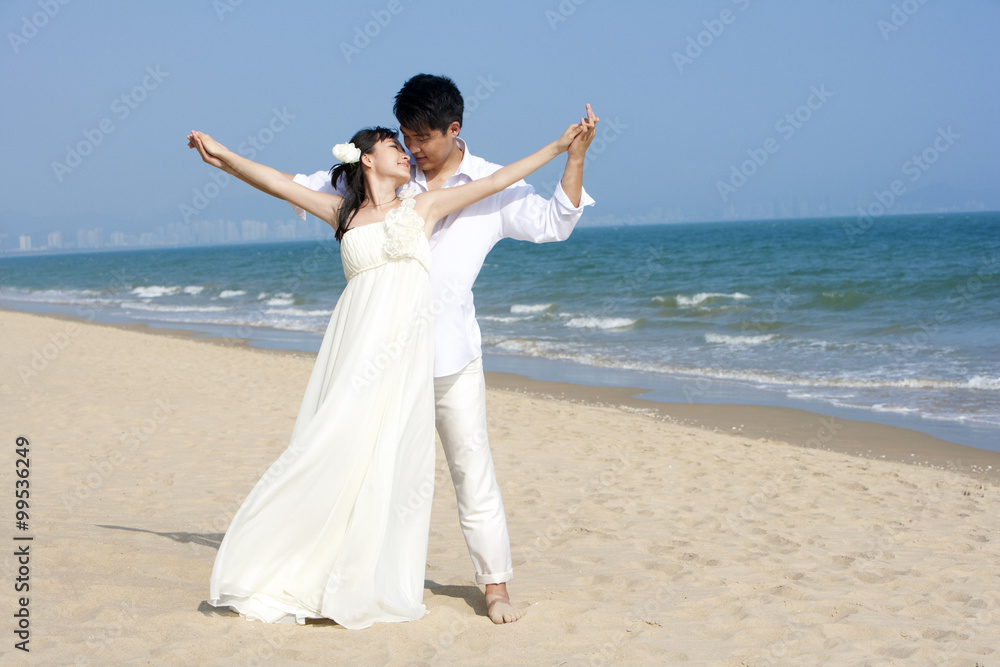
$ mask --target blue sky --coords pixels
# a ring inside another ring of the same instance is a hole
[[[940,208],[1000,210],[1000,88],[995,69],[1000,60],[1000,3],[983,0],[944,0],[621,2],[566,0],[466,3],[419,0],[360,2],[209,0],[161,2],[6,0],[0,9],[4,38],[0,59],[5,91],[0,232],[67,230],[91,224],[135,233],[185,219],[185,205],[205,204],[193,219],[290,219],[289,207],[236,182],[215,190],[211,170],[186,148],[185,134],[193,128],[208,132],[231,147],[257,144],[255,159],[285,171],[314,171],[332,166],[331,147],[367,124],[393,124],[392,96],[408,77],[421,71],[452,76],[468,103],[462,135],[475,153],[503,164],[552,140],[591,103],[603,122],[585,173],[585,185],[599,203],[586,214],[592,220],[703,220],[853,212],[893,193],[889,213]],[[562,166],[552,164],[529,181],[546,191]]]

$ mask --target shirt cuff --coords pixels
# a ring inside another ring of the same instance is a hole
[[[562,207],[571,211],[582,212],[584,206],[591,206],[595,204],[595,200],[589,196],[585,189],[581,185],[581,195],[580,206],[574,206],[563,189],[560,181],[559,181],[554,192],[553,199]]]

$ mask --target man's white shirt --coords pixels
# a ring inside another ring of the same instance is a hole
[[[508,238],[538,243],[564,240],[570,236],[586,205],[594,205],[594,200],[583,190],[579,207],[574,207],[559,183],[550,200],[538,195],[533,188],[522,180],[500,192],[451,214],[437,223],[429,240],[432,256],[430,276],[435,327],[434,376],[441,377],[459,372],[475,359],[482,356],[481,331],[475,317],[472,288],[488,253],[499,240]],[[457,170],[442,187],[455,187],[489,175],[502,167],[471,154],[464,140],[456,138],[465,155]],[[338,194],[330,182],[329,172],[321,171],[311,175],[297,174],[293,181],[314,190]],[[409,186],[417,188],[418,193],[428,191],[425,175],[412,163]],[[305,211],[293,206],[298,216],[305,220]]]

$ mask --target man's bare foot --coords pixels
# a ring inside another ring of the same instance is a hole
[[[485,599],[487,606],[487,612],[491,620],[496,624],[510,623],[516,621],[523,616],[523,612],[512,606],[510,602],[505,583],[497,584],[486,584]]]

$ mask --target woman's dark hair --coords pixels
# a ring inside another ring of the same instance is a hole
[[[356,213],[368,198],[363,171],[360,161],[347,164],[342,163],[334,166],[331,170],[331,182],[335,190],[339,180],[343,178],[341,188],[344,198],[338,215],[338,225],[336,231],[336,240],[341,241]],[[392,129],[378,126],[361,129],[349,140],[363,155],[371,153],[375,145],[387,139],[393,139],[398,141],[398,133]]]
[[[407,80],[396,95],[393,110],[400,127],[415,131],[435,129],[445,133],[453,121],[462,125],[464,109],[464,101],[459,90],[453,81],[448,77],[425,74],[418,74]]]

